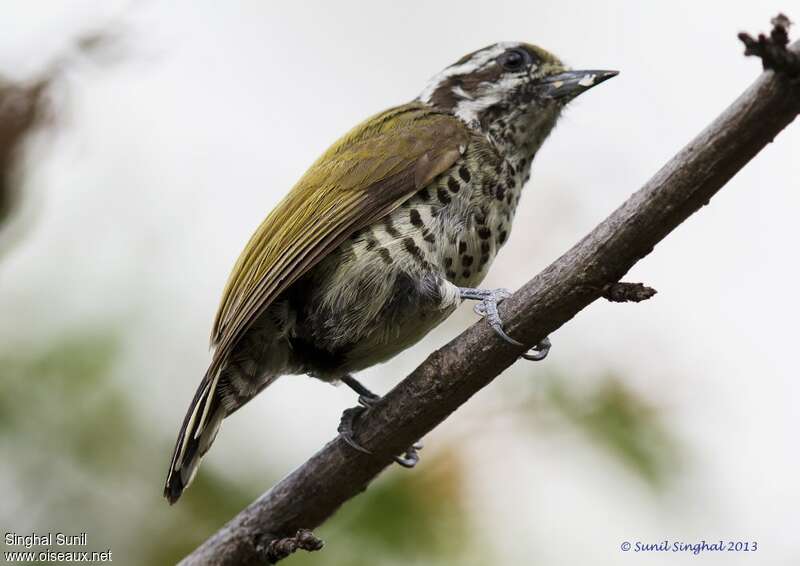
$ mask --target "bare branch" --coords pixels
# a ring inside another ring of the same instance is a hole
[[[23,141],[41,119],[45,112],[44,94],[49,83],[49,79],[45,79],[26,85],[13,84],[0,77],[0,224],[4,221],[12,206],[16,188],[13,182],[14,164],[17,153]]]
[[[800,112],[800,87],[787,77],[767,70],[721,115],[665,165],[653,178],[583,239],[503,303],[501,309],[507,332],[528,345],[534,345],[563,325],[622,278],[630,268],[690,215],[697,211]],[[243,511],[184,560],[182,565],[246,565],[263,563],[264,537],[285,538],[303,528],[315,528],[333,514],[341,505],[365,489],[398,453],[426,434],[519,358],[523,350],[500,340],[484,322],[478,322],[430,357],[361,418],[355,440],[375,455],[361,454],[337,437]],[[800,47],[796,42],[791,48],[796,54]]]
[[[105,33],[95,33],[82,36],[77,40],[75,49],[71,49],[54,60],[35,78],[21,82],[14,82],[0,75],[0,226],[7,220],[17,197],[19,180],[16,169],[18,158],[25,141],[40,126],[52,124],[54,118],[49,99],[53,86],[76,61],[76,55],[83,57],[92,57],[97,60],[104,55],[108,60],[113,53],[112,48],[117,46],[116,36]],[[122,52],[117,48],[117,54]]]

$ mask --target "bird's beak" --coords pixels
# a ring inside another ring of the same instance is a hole
[[[619,74],[619,71],[599,70],[570,70],[543,78],[537,82],[537,86],[542,96],[560,100],[565,102],[574,98],[595,86]]]

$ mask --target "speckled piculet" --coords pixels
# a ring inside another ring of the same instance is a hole
[[[362,404],[374,396],[350,374],[384,361],[414,344],[451,314],[464,299],[480,300],[479,309],[502,338],[514,341],[504,333],[496,308],[506,291],[477,289],[501,246],[506,244],[523,185],[527,182],[535,154],[553,128],[566,102],[617,73],[610,71],[571,71],[551,53],[527,43],[499,43],[467,55],[434,77],[416,100],[373,116],[349,132],[320,157],[256,230],[233,269],[212,330],[213,359],[192,401],[180,431],[165,486],[165,498],[174,503],[195,474],[200,458],[212,444],[222,421],[283,374],[306,374],[330,382],[344,382],[361,394]],[[412,466],[416,456],[413,447],[399,462]],[[543,358],[549,344],[541,344],[535,358]],[[343,437],[357,448],[345,426]]]

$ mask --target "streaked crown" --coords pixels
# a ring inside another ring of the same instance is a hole
[[[467,55],[435,76],[419,96],[419,100],[456,116],[473,128],[489,130],[500,121],[504,127],[512,123],[525,127],[525,123],[554,123],[563,106],[578,95],[606,79],[616,75],[616,71],[571,71],[553,54],[537,46],[519,42],[502,42],[484,48]]]

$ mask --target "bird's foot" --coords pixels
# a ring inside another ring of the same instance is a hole
[[[459,288],[460,298],[479,301],[474,308],[475,313],[486,319],[490,327],[505,341],[516,346],[523,346],[523,344],[511,337],[505,332],[498,308],[499,303],[512,295],[511,291],[507,289],[485,289]],[[551,345],[549,338],[545,338],[530,351],[522,354],[521,357],[527,360],[538,361],[545,359],[549,352]]]
[[[358,399],[359,405],[363,408],[370,408],[381,399],[381,396],[373,392],[353,377],[349,375],[346,375],[341,378],[341,382],[346,385],[359,395]]]
[[[368,411],[382,398],[368,389],[350,375],[341,378],[342,382],[359,394],[359,406],[346,409],[343,413],[338,428],[341,438],[350,446],[356,450],[365,454],[372,454],[372,452],[357,443],[353,437],[355,422]],[[420,458],[418,452],[424,446],[418,441],[408,448],[402,456],[395,456],[394,461],[403,467],[412,468],[417,464]]]

